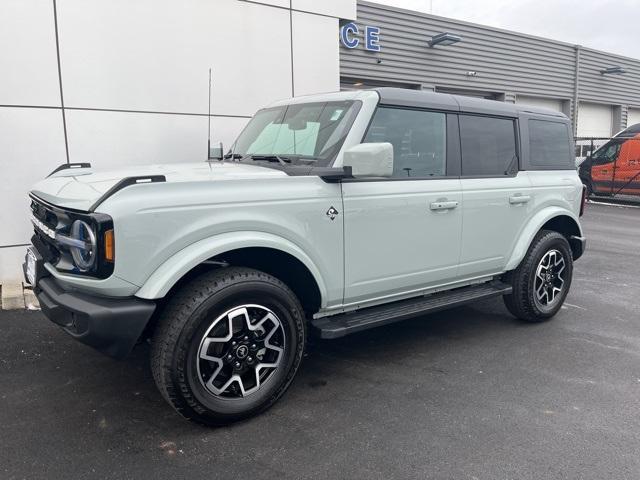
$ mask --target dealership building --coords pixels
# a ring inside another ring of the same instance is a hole
[[[342,88],[362,88],[385,85],[467,95],[508,102],[544,107],[563,112],[572,119],[575,135],[579,137],[609,137],[630,124],[640,123],[640,61],[571,44],[367,2],[358,2],[356,26],[359,34],[369,25],[379,29],[379,51],[369,50],[364,42],[348,43],[352,36],[343,29],[340,70]]]
[[[501,101],[542,106],[563,112],[572,119],[576,137],[607,137],[632,123],[640,123],[640,61],[575,45],[368,2],[349,0],[124,0],[2,0],[0,8],[0,116],[0,163],[4,181],[0,193],[0,283],[20,280],[22,258],[31,233],[27,195],[29,186],[65,162],[89,162],[98,169],[145,163],[205,161],[208,136],[229,146],[254,112],[274,100],[312,93],[386,85],[475,96]]]

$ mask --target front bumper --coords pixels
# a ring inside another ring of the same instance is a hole
[[[66,332],[77,340],[109,356],[120,359],[128,355],[141,335],[156,307],[154,302],[131,297],[117,298],[101,297],[80,292],[67,290],[53,277],[47,274],[42,264],[42,259],[38,257],[36,269],[37,275],[33,288],[45,316],[58,325]],[[26,271],[26,265],[22,268]]]

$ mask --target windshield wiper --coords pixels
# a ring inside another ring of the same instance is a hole
[[[281,165],[285,165],[292,162],[290,158],[277,155],[249,155],[248,158],[255,161],[262,161],[277,162],[281,164]]]
[[[244,157],[240,154],[236,153],[228,153],[223,156],[223,159],[241,159]]]

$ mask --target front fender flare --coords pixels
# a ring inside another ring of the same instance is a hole
[[[239,231],[220,234],[194,243],[174,254],[155,270],[136,293],[136,297],[146,299],[156,299],[164,297],[179,280],[193,268],[210,258],[232,250],[249,247],[261,247],[270,248],[290,254],[304,264],[316,281],[321,295],[321,305],[325,305],[327,294],[326,287],[319,270],[309,256],[299,247],[289,240],[269,233],[249,231]]]
[[[562,216],[566,216],[572,219],[576,224],[582,235],[582,231],[578,217],[570,211],[560,207],[550,206],[536,213],[528,222],[525,227],[521,232],[506,266],[507,271],[515,269],[520,263],[524,257],[530,245],[538,231],[550,220],[556,217]]]

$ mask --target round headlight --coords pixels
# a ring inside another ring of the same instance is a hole
[[[70,249],[75,265],[82,271],[86,271],[92,268],[96,261],[97,249],[97,245],[96,236],[91,226],[82,220],[77,220],[72,224],[71,231],[71,237],[77,240],[81,240],[86,245],[83,247],[73,246]]]

